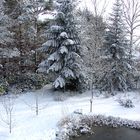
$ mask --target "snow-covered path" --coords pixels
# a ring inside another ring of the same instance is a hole
[[[73,112],[74,110],[81,109],[83,113],[89,113],[89,107],[90,93],[88,92],[83,94],[79,94],[74,96],[68,97],[65,101],[59,102],[61,101],[54,101],[54,96],[49,92],[51,91],[47,90],[43,93],[45,94],[40,94],[39,99],[39,108],[42,108],[42,110],[39,110],[39,114],[37,117],[35,114],[35,110],[31,107],[34,107],[35,103],[35,99],[33,93],[24,94],[19,96],[15,101],[14,114],[13,119],[14,117],[14,126],[12,130],[12,134],[8,134],[8,130],[2,122],[0,122],[0,140],[55,140],[55,133],[57,129],[57,124],[59,120],[63,117],[67,116],[68,114]],[[139,120],[140,122],[140,93],[137,92],[133,93],[134,92],[130,93],[130,98],[134,100],[135,108],[128,109],[126,108],[121,107],[116,100],[121,96],[119,95],[118,95],[114,97],[107,98],[99,97],[94,97],[93,109],[93,113],[96,114],[102,114],[107,116],[111,115],[112,116],[120,117],[132,120]],[[2,106],[0,106],[1,115],[4,115],[4,112]]]

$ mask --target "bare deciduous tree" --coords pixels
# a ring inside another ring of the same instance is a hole
[[[104,1],[102,5],[103,6],[98,6],[100,5],[100,1],[98,0],[91,0],[93,5],[93,9],[94,23],[93,21],[92,25],[94,36],[93,43],[90,49],[89,48],[90,58],[91,68],[90,70],[91,74],[91,78],[92,78],[90,82],[91,83],[90,86],[91,93],[90,106],[90,112],[92,112],[93,108],[92,109],[93,99],[93,88],[95,83],[96,85],[97,80],[96,78],[100,76],[98,75],[101,75],[101,69],[103,69],[103,65],[102,64],[100,54],[101,56],[100,51],[99,51],[103,44],[103,40],[104,32],[106,27],[104,26],[106,26],[104,20],[103,22],[103,17],[107,7],[109,1],[107,0]],[[93,80],[94,78],[95,77],[95,80]]]
[[[1,107],[2,112],[0,114],[0,118],[2,123],[4,123],[7,127],[8,125],[9,130],[9,133],[12,133],[12,129],[14,126],[14,117],[13,119],[14,115],[14,105],[16,97],[15,95],[6,95],[2,97],[1,101],[2,107],[1,105],[2,109]]]
[[[104,1],[101,6],[101,1],[99,0],[91,0],[93,7],[93,14],[96,16],[104,16],[104,14],[107,8],[109,1],[110,0],[104,0]]]
[[[47,103],[43,105],[40,104],[40,99],[38,99],[42,96],[41,93],[43,91],[37,91],[39,90],[35,91],[33,94],[34,98],[34,103],[28,103],[27,101],[23,100],[22,100],[30,109],[31,107],[31,111],[32,109],[35,113],[37,117],[39,115],[39,111],[40,111],[46,108],[48,105]]]
[[[129,37],[130,43],[130,57],[132,56],[132,52],[134,45],[137,46],[140,39],[140,38],[136,32],[137,32],[140,26],[140,1],[138,0],[122,0],[123,8],[123,13],[124,17],[127,27],[127,32]]]
[[[107,2],[107,0],[103,3],[102,7],[99,8],[99,0],[91,0],[92,2],[93,7],[92,11],[89,11],[88,8],[87,8],[80,12],[81,17],[80,21],[81,25],[80,30],[80,34],[82,42],[83,48],[86,48],[84,52],[86,69],[88,69],[86,73],[89,73],[87,74],[88,76],[89,86],[91,91],[90,108],[90,112],[92,112],[93,96],[93,86],[96,82],[97,78],[96,77],[100,75],[102,68],[102,66],[100,56],[100,49],[103,43],[103,36],[105,29],[105,24],[103,20],[103,15],[106,10],[108,0]],[[81,21],[82,19],[82,23]]]

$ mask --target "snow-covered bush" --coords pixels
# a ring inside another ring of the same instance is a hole
[[[123,126],[125,127],[137,129],[140,129],[140,122],[138,121],[131,121],[126,119],[122,119],[118,117],[114,117],[110,116],[107,117],[102,115],[83,115],[81,119],[81,122],[85,122],[88,126],[92,127],[93,126],[102,126],[117,127],[123,127]]]
[[[68,140],[72,137],[76,137],[86,134],[92,134],[93,132],[92,133],[91,128],[86,124],[87,123],[81,122],[81,115],[70,115],[70,116],[63,118],[58,124],[59,129],[56,134],[56,140]]]
[[[73,114],[71,115],[66,117],[61,120],[58,125],[59,127],[59,129],[56,134],[56,140],[68,140],[73,137],[77,137],[83,134],[89,134],[93,133],[92,128],[96,126],[107,126],[115,128],[118,127],[124,127],[136,129],[140,130],[140,122],[138,121],[132,121],[125,119],[117,118],[110,116],[107,117],[102,115],[79,115]]]
[[[43,75],[42,74],[30,73],[25,73],[27,74],[19,75],[9,76],[7,79],[9,84],[13,86],[12,87],[19,89],[23,91],[34,89],[39,89],[43,86],[48,83],[48,82],[47,78]]]
[[[134,107],[134,105],[131,99],[119,99],[118,101],[120,105],[126,108],[130,108]]]

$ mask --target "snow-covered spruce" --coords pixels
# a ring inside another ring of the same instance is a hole
[[[140,130],[140,122],[138,121],[133,121],[125,119],[120,119],[122,118],[109,116],[108,117],[101,115],[79,115],[73,114],[71,115],[66,117],[61,120],[58,125],[59,127],[59,129],[56,134],[56,140],[68,140],[72,137],[77,137],[82,135],[83,134],[90,134],[95,133],[92,131],[92,127],[95,126],[107,126],[115,128],[120,127],[124,127],[129,128],[136,129]]]
[[[47,31],[46,36],[48,39],[39,50],[45,51],[50,53],[48,54],[50,54],[47,59],[42,62],[39,66],[39,67],[38,71],[42,71],[56,75],[56,77],[53,83],[54,88],[67,88],[77,89],[79,86],[81,81],[82,74],[80,73],[82,60],[80,54],[80,39],[79,39],[74,20],[74,17],[72,12],[74,7],[73,4],[74,4],[72,0],[64,0],[63,2],[61,1],[58,9],[58,13],[55,19],[55,23],[53,23]]]
[[[106,67],[106,68],[102,77],[100,78],[98,86],[101,90],[106,90],[110,93],[111,93],[112,95],[115,90],[122,91],[129,90],[127,89],[133,88],[133,80],[134,64],[129,55],[130,47],[128,43],[128,41],[126,37],[125,25],[124,25],[122,17],[122,7],[121,0],[115,0],[114,7],[113,5],[113,10],[110,16],[110,24],[107,31],[106,30],[104,45],[102,46],[104,46],[102,50],[103,54],[103,62]]]

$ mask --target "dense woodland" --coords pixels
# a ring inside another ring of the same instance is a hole
[[[0,3],[0,94],[7,94],[12,88],[16,89],[20,92],[41,88],[46,84],[51,83],[53,88],[56,90],[60,90],[64,91],[69,90],[81,91],[92,89],[97,89],[101,91],[105,91],[110,94],[115,94],[115,91],[123,91],[132,90],[140,88],[140,56],[135,54],[140,54],[140,48],[139,44],[140,38],[138,34],[140,25],[140,4],[139,0],[129,0],[125,1],[121,0],[115,0],[115,2],[112,6],[108,19],[104,19],[105,4],[102,8],[102,12],[98,10],[98,6],[95,0],[93,0],[93,7],[92,11],[87,8],[79,8],[78,6],[80,2],[75,0],[1,0]],[[37,19],[42,15],[46,15],[46,20],[42,21]]]

